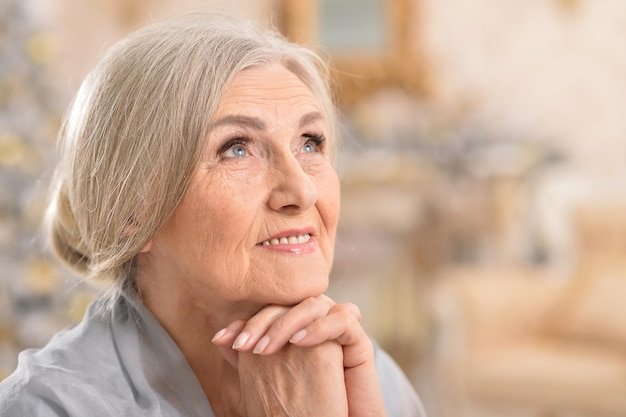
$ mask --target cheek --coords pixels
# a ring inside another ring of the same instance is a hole
[[[337,176],[334,170],[330,169],[321,179],[318,184],[319,195],[318,204],[321,216],[328,233],[334,242],[334,238],[337,225],[339,219],[340,207],[340,184]]]
[[[302,165],[304,170],[315,181],[318,192],[318,201],[323,203],[330,212],[336,212],[338,216],[340,201],[340,183],[336,172],[329,161],[325,158],[320,158],[316,160],[308,161]]]
[[[177,236],[177,239],[183,251],[189,251],[188,255],[206,252],[207,248],[213,246],[214,237],[220,224],[220,220],[227,211],[219,207],[225,203],[211,198],[211,196],[216,194],[211,192],[212,188],[210,185],[196,184],[191,185],[180,204],[176,209],[170,221],[168,229]]]
[[[263,188],[258,182],[259,178],[233,181],[231,176],[229,181],[225,180],[217,186],[210,188],[210,192],[203,195],[200,205],[202,209],[196,212],[201,224],[207,227],[206,240],[220,247],[222,251],[230,252],[244,250],[252,244],[256,244],[256,239],[253,243],[250,233],[256,220],[259,207],[263,200],[262,192]]]

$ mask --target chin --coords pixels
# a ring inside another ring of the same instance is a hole
[[[280,294],[277,294],[276,299],[270,303],[272,304],[291,305],[297,304],[310,297],[316,297],[325,293],[328,288],[328,278],[315,283],[307,283],[310,284],[302,287],[296,287],[286,290]],[[309,285],[314,284],[316,285]]]

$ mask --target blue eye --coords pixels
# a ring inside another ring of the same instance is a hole
[[[242,146],[238,145],[239,146],[234,146],[225,152],[224,156],[228,157],[239,158],[247,156],[248,153],[246,149]]]
[[[304,135],[308,139],[303,146],[302,151],[306,153],[313,153],[322,151],[322,146],[325,141],[324,137],[320,135]]]
[[[241,138],[237,138],[226,141],[220,148],[218,154],[226,158],[240,158],[247,157],[249,154],[248,150],[249,142],[248,140]]]

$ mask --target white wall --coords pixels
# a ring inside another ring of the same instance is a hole
[[[57,67],[61,81],[73,93],[86,73],[92,68],[107,48],[134,28],[142,26],[152,21],[156,21],[193,11],[213,11],[236,15],[255,20],[264,20],[272,18],[275,0],[100,0],[57,0],[53,2],[46,0],[30,0],[34,8],[41,10],[42,19],[46,20],[57,39],[57,48],[61,58],[58,62]]]
[[[549,140],[566,150],[581,170],[599,181],[615,180],[624,183],[626,155],[626,32],[626,2],[619,0],[592,1],[588,0],[420,0],[422,4],[422,44],[426,49],[440,104],[447,107],[464,106],[470,108],[474,116],[536,138]]]

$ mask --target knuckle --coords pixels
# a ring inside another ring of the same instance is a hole
[[[309,297],[305,299],[300,303],[303,307],[308,308],[315,308],[319,303],[317,297]]]
[[[246,322],[246,329],[250,330],[251,329],[265,328],[268,326],[279,317],[286,311],[286,308],[281,306],[275,305],[271,305],[264,308]]]
[[[281,334],[289,330],[289,323],[287,319],[283,316],[279,318],[273,323],[272,323],[270,328],[267,333],[277,334],[275,333]]]
[[[331,299],[331,298],[324,294],[318,296],[319,300],[320,301],[325,305],[331,308],[335,305],[336,305],[335,301]]]
[[[348,312],[344,312],[342,315],[344,325],[348,328],[352,328],[352,327],[360,325],[359,321],[351,314]]]
[[[324,333],[324,324],[323,320],[316,320],[308,326],[307,330],[312,333],[314,333],[319,334]]]
[[[348,314],[355,318],[358,321],[360,321],[362,316],[361,312],[358,306],[352,303],[345,302],[343,303],[337,304],[332,308],[333,312],[344,314]]]
[[[359,329],[361,326],[360,321],[353,313],[348,307],[337,312],[335,316],[340,325],[344,329],[343,332],[345,334],[349,334],[353,333],[355,329]]]
[[[352,303],[346,303],[347,305],[347,309],[352,316],[358,321],[360,322],[361,318],[362,318],[362,314],[359,307],[356,305]]]
[[[322,316],[327,314],[334,304],[330,298],[323,296],[319,296],[315,297],[310,297],[306,299],[300,304],[303,308],[311,313],[316,316]]]

